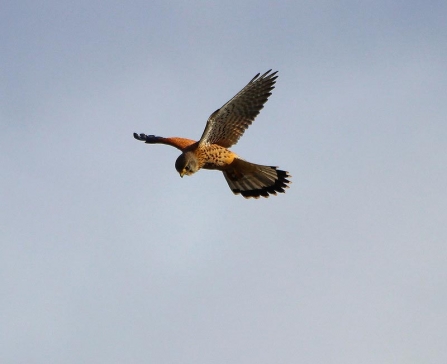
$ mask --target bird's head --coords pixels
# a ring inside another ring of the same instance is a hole
[[[188,153],[182,153],[177,159],[175,163],[175,167],[182,178],[185,175],[191,175],[198,171],[199,167],[199,164],[197,159],[195,155],[191,152],[186,152]]]

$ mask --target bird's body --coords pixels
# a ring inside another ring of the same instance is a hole
[[[227,167],[233,162],[235,158],[238,158],[237,154],[236,154],[228,149],[223,147],[216,144],[212,144],[204,148],[199,147],[192,151],[197,156],[201,163],[199,164],[200,168],[209,169],[215,169],[223,171]]]
[[[236,154],[228,149],[231,145],[236,144],[240,137],[252,122],[262,108],[275,84],[276,72],[272,73],[268,71],[260,77],[256,76],[234,97],[221,108],[216,111],[209,117],[206,127],[200,140],[196,141],[190,139],[175,137],[165,138],[152,135],[138,134],[134,133],[134,137],[149,144],[164,144],[172,146],[183,152],[176,161],[175,166],[181,177],[193,174],[202,168],[222,171],[230,187],[235,194],[240,194],[247,198],[251,197],[258,198],[262,196],[267,198],[270,194],[283,193],[289,182],[289,174],[274,167],[254,164],[243,160]]]

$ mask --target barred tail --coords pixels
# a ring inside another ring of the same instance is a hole
[[[250,198],[269,197],[270,194],[275,195],[278,193],[284,193],[290,182],[288,178],[292,177],[286,171],[278,170],[277,167],[259,165],[247,162],[240,159],[235,159],[223,173],[229,186],[234,194],[240,194],[246,198]]]

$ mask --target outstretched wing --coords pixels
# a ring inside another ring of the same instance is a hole
[[[141,133],[142,134],[133,133],[134,138],[138,140],[143,141],[148,144],[163,144],[172,146],[182,151],[183,151],[188,147],[198,142],[185,138],[173,137],[166,138],[162,137],[153,135],[148,135]]]
[[[209,144],[217,144],[227,148],[235,144],[253,121],[263,107],[271,93],[277,78],[277,71],[272,73],[270,69],[261,76],[258,74],[238,93],[229,101],[209,117],[206,127],[200,140],[198,145]]]

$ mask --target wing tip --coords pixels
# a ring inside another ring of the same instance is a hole
[[[160,143],[163,138],[159,136],[151,135],[147,135],[143,133],[138,134],[134,132],[133,135],[136,140],[142,141],[148,144],[153,144]]]
[[[278,75],[277,75],[279,71],[278,70],[271,73],[272,69],[270,69],[261,75],[261,73],[257,73],[252,79],[249,83],[252,83],[259,80],[268,79],[275,81],[278,77]]]

